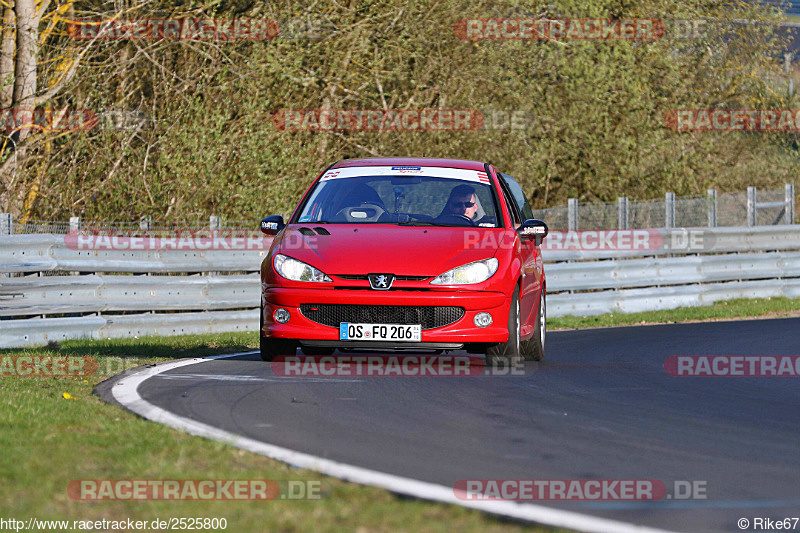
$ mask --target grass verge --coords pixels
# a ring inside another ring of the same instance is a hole
[[[0,518],[56,520],[145,520],[198,517],[226,519],[230,531],[451,531],[555,531],[551,529],[512,523],[460,507],[401,498],[385,490],[351,484],[308,471],[295,469],[276,461],[201,438],[197,438],[142,419],[118,407],[104,403],[91,392],[99,382],[126,368],[176,359],[250,350],[257,346],[256,334],[234,333],[230,334],[109,340],[80,340],[34,349],[0,350],[0,357],[18,355],[90,355],[99,362],[98,373],[86,378],[64,377],[34,378],[0,377],[2,396],[0,403],[0,475],[5,482],[0,485]],[[66,489],[70,481],[79,479],[231,479],[322,480],[328,490],[322,500],[251,502],[191,502],[137,501],[81,502],[70,499]],[[645,313],[553,318],[548,321],[549,328],[556,329],[800,315],[800,300],[777,299],[733,300],[708,306]]]
[[[683,307],[674,309],[636,313],[615,313],[583,317],[570,316],[553,318],[548,318],[548,329],[570,329],[668,323],[761,318],[773,318],[795,316],[800,316],[800,299],[781,298],[749,299],[737,299],[722,301],[709,306],[695,307]]]

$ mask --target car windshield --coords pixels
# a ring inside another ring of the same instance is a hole
[[[445,177],[410,175],[379,175],[375,176],[362,176],[322,178],[312,192],[297,219],[298,223],[397,224],[404,225],[497,227],[494,195],[487,179],[483,181]]]

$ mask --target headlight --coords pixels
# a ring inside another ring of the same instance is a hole
[[[494,258],[474,262],[454,268],[438,276],[429,283],[440,285],[469,284],[479,283],[487,280],[495,273],[498,267],[498,260]]]
[[[274,268],[279,275],[287,279],[295,281],[320,282],[333,282],[326,274],[315,268],[301,261],[280,254],[276,254],[273,260]]]

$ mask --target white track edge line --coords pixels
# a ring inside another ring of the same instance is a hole
[[[221,442],[284,462],[296,467],[315,471],[343,480],[381,488],[397,493],[428,500],[457,505],[490,513],[552,526],[572,529],[590,533],[673,533],[668,531],[546,507],[540,505],[507,501],[470,501],[458,499],[453,492],[453,488],[376,471],[315,456],[240,436],[218,428],[173,414],[144,400],[138,393],[138,387],[149,378],[175,368],[221,359],[252,354],[258,352],[243,352],[234,354],[198,358],[160,364],[121,378],[112,386],[112,396],[125,408],[149,420],[198,436]]]

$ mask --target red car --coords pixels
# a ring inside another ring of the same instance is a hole
[[[546,324],[545,281],[540,245],[548,230],[546,223],[535,219],[522,188],[512,177],[498,172],[492,165],[473,161],[423,158],[378,158],[340,161],[327,169],[312,184],[286,224],[281,216],[268,216],[260,223],[263,233],[276,236],[261,268],[262,294],[260,336],[261,357],[268,362],[278,355],[295,354],[297,346],[307,355],[331,354],[337,349],[437,351],[462,350],[484,354],[492,365],[509,364],[523,358],[539,360],[544,356]]]

